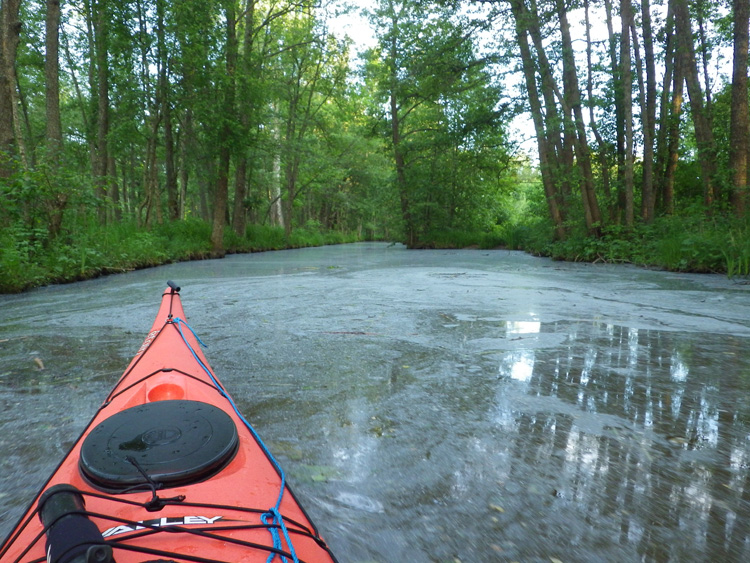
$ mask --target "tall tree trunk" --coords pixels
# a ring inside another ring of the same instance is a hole
[[[704,191],[704,202],[709,209],[719,199],[718,186],[715,182],[715,161],[716,153],[714,139],[709,116],[706,111],[703,93],[699,79],[697,63],[693,41],[691,23],[686,0],[673,0],[678,45],[684,66],[685,78],[690,99],[690,106],[695,132]]]
[[[737,214],[741,216],[745,214],[748,194],[748,152],[750,148],[750,121],[748,111],[748,43],[750,12],[750,5],[747,0],[733,0],[734,16],[734,28],[733,71],[731,91],[731,108],[729,162],[732,190],[731,196],[733,206]]]
[[[606,17],[606,23],[608,31],[608,41],[610,64],[614,97],[614,114],[616,134],[616,140],[617,188],[617,197],[610,210],[611,219],[620,223],[622,214],[626,206],[626,199],[623,174],[625,167],[626,148],[625,143],[625,123],[622,93],[623,87],[621,74],[621,65],[618,61],[617,55],[618,51],[618,42],[614,32],[612,0],[604,0]]]
[[[107,186],[108,156],[109,108],[108,36],[109,32],[109,24],[107,0],[95,0],[94,9],[93,30],[95,41],[97,93],[97,115],[96,148],[94,164],[94,184],[99,205],[99,217],[102,224],[106,223],[107,210],[106,203],[108,190]]]
[[[418,245],[417,227],[415,224],[408,191],[406,172],[406,166],[402,144],[401,121],[399,111],[399,86],[398,49],[399,27],[398,16],[394,10],[391,19],[391,24],[389,50],[389,115],[391,123],[391,139],[396,171],[396,182],[399,195],[402,218],[404,226],[407,246],[412,249]]]
[[[679,157],[680,127],[681,113],[684,95],[684,69],[685,63],[684,58],[677,51],[675,55],[673,89],[673,93],[668,122],[668,143],[666,168],[662,192],[662,202],[665,212],[671,215],[674,211],[674,190],[675,178]]]
[[[96,41],[94,31],[94,21],[96,12],[94,0],[83,0],[85,15],[88,60],[87,69],[88,89],[89,93],[88,100],[88,114],[90,117],[87,124],[86,134],[88,147],[92,181],[96,177],[97,163],[97,146],[96,142],[98,111],[98,101]]]
[[[247,177],[248,159],[247,155],[242,155],[236,164],[235,175],[235,196],[232,220],[232,227],[235,233],[241,237],[245,235],[247,222],[247,211],[246,207],[247,189]]]
[[[545,130],[544,117],[535,72],[535,65],[528,40],[528,20],[522,0],[510,0],[514,20],[516,37],[521,56],[524,75],[532,117],[534,124],[541,170],[543,187],[548,208],[554,227],[555,238],[561,240],[565,238],[566,233],[564,224],[563,203],[555,186],[554,171],[555,163]]]
[[[272,160],[272,169],[270,197],[271,198],[270,211],[271,224],[278,226],[285,226],[285,221],[282,201],[281,178],[281,127],[280,120],[278,116],[278,108],[276,108],[272,120],[272,134],[274,141],[274,150]]]
[[[632,98],[632,79],[630,29],[632,18],[632,9],[631,0],[621,0],[621,23],[620,73],[622,89],[621,96],[625,129],[625,150],[622,174],[625,193],[625,222],[628,227],[632,227],[634,223],[634,160]]]
[[[157,67],[157,85],[154,92],[151,86],[151,64],[150,56],[153,41],[148,26],[148,7],[140,0],[135,0],[136,15],[138,23],[138,32],[135,42],[138,46],[140,57],[140,64],[138,69],[139,89],[141,96],[141,109],[146,132],[142,171],[142,182],[143,190],[142,199],[138,209],[138,218],[145,226],[149,227],[155,222],[160,222],[161,208],[159,189],[159,179],[157,167],[157,154],[158,140],[161,116],[161,106],[160,101],[162,92],[160,86],[160,74]],[[161,58],[157,52],[157,66]]]
[[[284,168],[284,181],[286,196],[284,202],[285,206],[284,213],[286,220],[284,224],[286,237],[290,237],[292,231],[294,215],[294,202],[297,197],[297,186],[299,175],[299,170],[300,160],[297,151],[288,151],[287,158]]]
[[[554,180],[556,188],[561,194],[561,200],[565,200],[573,193],[572,182],[575,159],[573,137],[565,109],[560,110],[557,103],[557,98],[564,104],[564,99],[555,80],[553,70],[546,53],[536,1],[532,0],[528,11],[524,3],[519,3],[516,9],[523,22],[532,41],[536,52],[536,64],[539,73],[542,98],[544,102],[543,114],[547,149],[549,153],[548,160],[550,167],[550,173]]]
[[[25,165],[25,146],[23,137],[21,133],[21,122],[17,79],[15,63],[22,25],[19,19],[20,0],[2,0],[2,8],[0,12],[0,62],[2,66],[0,70],[0,150],[7,155],[0,155],[0,177],[8,177],[15,168],[12,162],[12,157],[20,157],[22,165]]]
[[[143,183],[145,190],[145,199],[140,208],[145,210],[144,225],[150,226],[155,222],[158,224],[162,222],[161,198],[160,191],[157,159],[158,133],[160,125],[160,114],[155,110],[152,114],[149,124],[149,134],[146,140],[146,152],[143,170],[144,179]],[[158,107],[158,103],[154,105]]]
[[[55,176],[59,168],[62,145],[62,127],[60,111],[59,82],[59,54],[60,4],[59,0],[47,0],[46,5],[45,30],[45,82],[47,161],[51,175]],[[68,191],[57,188],[50,194],[48,203],[49,213],[48,235],[50,239],[56,238],[60,231],[62,226],[63,213],[68,199]]]
[[[710,117],[712,111],[712,103],[711,84],[709,66],[710,58],[708,41],[706,36],[704,15],[703,2],[694,2],[697,4],[696,17],[698,28],[698,35],[701,58],[701,65],[703,73],[703,82],[705,86],[705,110]]]
[[[108,196],[111,203],[115,222],[120,222],[122,218],[122,213],[123,203],[120,196],[120,187],[117,180],[117,176],[116,161],[113,155],[110,153],[108,160],[108,184],[109,192]]]
[[[157,12],[157,42],[158,50],[160,110],[164,131],[165,188],[167,196],[168,220],[177,220],[179,216],[177,177],[175,166],[175,152],[173,132],[169,82],[169,64],[165,38],[164,19],[164,0],[157,0],[156,6]]]
[[[225,9],[226,15],[226,75],[223,85],[222,125],[220,131],[220,142],[216,189],[214,196],[213,223],[211,238],[213,256],[221,258],[225,253],[223,238],[228,202],[228,186],[232,139],[232,129],[231,122],[234,116],[235,96],[235,73],[237,57],[236,22],[235,0],[227,0]]]
[[[595,119],[594,110],[593,77],[591,27],[590,23],[589,4],[589,0],[584,0],[584,11],[585,17],[586,39],[587,73],[587,87],[589,114],[589,123],[598,145],[599,151],[598,155],[602,178],[603,191],[607,200],[610,200],[611,196],[610,173],[608,155],[608,147],[600,132]]]
[[[59,153],[62,147],[62,128],[60,112],[59,83],[59,34],[61,9],[59,0],[47,0],[46,5],[47,10],[45,21],[45,54],[46,132],[48,161],[54,169],[59,163]]]
[[[401,208],[402,218],[404,222],[406,237],[406,243],[409,248],[414,248],[417,244],[417,239],[416,226],[414,225],[407,188],[405,168],[405,161],[402,150],[401,143],[401,139],[400,122],[398,112],[398,105],[395,91],[391,91],[390,97],[391,139],[393,144],[394,158],[396,169],[396,178]]]
[[[20,0],[2,0],[2,5],[0,11],[0,178],[7,178],[15,171],[11,159],[16,153],[11,91],[14,82],[11,78],[15,63],[15,56],[21,27],[21,23],[18,19]]]
[[[589,149],[582,112],[582,105],[572,42],[565,4],[564,0],[557,0],[558,15],[560,22],[562,41],[563,67],[563,76],[566,104],[571,109],[574,127],[572,133],[578,165],[582,174],[581,192],[587,229],[590,234],[599,234],[601,226],[601,216],[596,195]]]
[[[655,59],[650,4],[650,0],[641,0],[641,15],[643,30],[643,38],[645,65],[646,69],[645,90],[641,87],[643,146],[642,215],[644,222],[649,223],[653,222],[655,211],[655,194],[654,183],[656,120],[656,103],[657,95]],[[637,45],[634,34],[634,45]],[[638,82],[642,85],[642,79]]]
[[[180,186],[179,209],[178,219],[183,220],[186,216],[186,208],[188,184],[189,180],[189,164],[192,152],[191,148],[193,141],[192,108],[188,107],[186,110],[183,125],[183,130],[180,136],[181,144],[180,142],[181,163],[179,177],[180,175]]]
[[[654,191],[655,211],[665,212],[664,197],[665,181],[669,158],[669,135],[672,106],[671,100],[672,94],[672,85],[674,80],[676,65],[674,27],[674,20],[671,3],[669,3],[664,31],[665,35],[664,73],[660,98],[660,105],[659,126],[657,130],[656,144],[654,184]]]
[[[250,97],[251,89],[247,87],[247,82],[253,77],[252,58],[254,46],[255,4],[257,0],[248,0],[245,12],[245,21],[243,39],[243,49],[240,61],[241,69],[239,81],[241,85],[238,100],[238,114],[243,147],[247,143],[250,133],[250,116],[253,111],[253,101]],[[246,232],[247,216],[246,202],[248,189],[248,182],[247,177],[249,156],[246,150],[242,150],[238,157],[235,174],[235,195],[232,225],[234,232],[239,236],[244,236]]]

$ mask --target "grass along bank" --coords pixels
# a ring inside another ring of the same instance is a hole
[[[211,254],[211,224],[193,219],[157,225],[149,229],[140,228],[134,223],[121,223],[105,227],[93,225],[59,237],[52,241],[45,240],[46,230],[35,233],[16,233],[10,230],[0,233],[0,293],[14,293],[53,283],[66,283],[174,262],[209,258]],[[313,225],[294,230],[288,239],[282,227],[250,225],[244,237],[238,237],[229,227],[225,231],[225,245],[229,253],[242,253],[356,242],[358,237],[337,232],[325,232]]]
[[[748,278],[750,274],[750,220],[727,216],[710,217],[703,214],[660,217],[649,225],[637,225],[631,229],[617,225],[604,228],[600,237],[589,236],[581,229],[571,228],[567,238],[561,241],[553,241],[553,228],[550,222],[535,216],[497,226],[490,232],[473,233],[448,231],[435,235],[425,246],[435,248],[503,248],[526,251],[532,254],[564,261],[600,263],[625,263],[673,271],[726,274],[731,278]]]
[[[587,236],[584,232],[573,230],[564,241],[553,241],[550,223],[534,216],[498,225],[489,231],[479,232],[448,230],[433,235],[424,245],[430,248],[508,248],[558,260],[609,263],[626,263],[675,271],[727,274],[731,278],[750,278],[750,220],[731,217],[711,217],[695,215],[661,217],[650,225],[640,225],[632,229],[616,226],[605,229],[600,237]],[[139,228],[133,223],[122,223],[108,227],[90,226],[59,237],[51,242],[44,239],[45,231],[20,233],[7,230],[0,233],[0,293],[13,293],[52,283],[64,283],[173,262],[211,257],[211,224],[195,219],[158,225],[150,229]],[[226,228],[225,245],[229,253],[242,253],[347,243],[361,240],[356,235],[322,231],[315,223],[294,230],[288,240],[282,227],[249,225],[243,238]]]

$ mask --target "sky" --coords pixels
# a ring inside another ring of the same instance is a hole
[[[354,41],[355,51],[361,51],[367,48],[375,46],[376,40],[374,32],[366,18],[361,13],[363,9],[372,7],[377,3],[373,0],[362,0],[355,2],[346,2],[346,0],[334,0],[332,3],[332,9],[340,8],[348,3],[355,6],[346,13],[342,15],[331,17],[328,22],[332,33],[338,37],[348,36]]]

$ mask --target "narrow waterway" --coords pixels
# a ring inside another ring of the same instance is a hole
[[[517,561],[521,562],[750,561],[750,287],[721,277],[667,273],[622,266],[567,264],[502,250],[408,251],[400,246],[370,243],[227,257],[223,260],[176,264],[0,298],[0,538],[5,536],[32,496],[70,446],[139,347],[154,317],[166,279],[180,283],[188,322],[207,345],[206,354],[216,372],[285,469],[298,496],[342,563]]]

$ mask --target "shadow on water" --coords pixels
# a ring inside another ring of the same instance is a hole
[[[384,253],[385,244],[236,257],[203,270],[187,263],[91,283],[105,292],[101,300],[84,298],[86,285],[41,325],[35,323],[54,291],[7,300],[13,306],[0,311],[0,536],[4,536],[27,502],[87,422],[146,334],[164,278],[180,278],[189,321],[210,347],[205,351],[215,370],[285,468],[295,491],[343,563],[517,561],[750,561],[750,358],[744,353],[750,343],[744,325],[718,332],[695,330],[695,310],[715,325],[745,315],[738,304],[745,295],[724,293],[660,273],[617,268],[598,294],[591,286],[611,270],[557,269],[548,262],[505,253]],[[131,302],[114,318],[107,292],[128,295]],[[608,302],[613,283],[639,291]],[[576,300],[588,307],[586,314],[572,313]],[[610,314],[590,310],[604,302]],[[734,300],[723,314],[716,305]],[[79,312],[74,299],[87,305]]]

